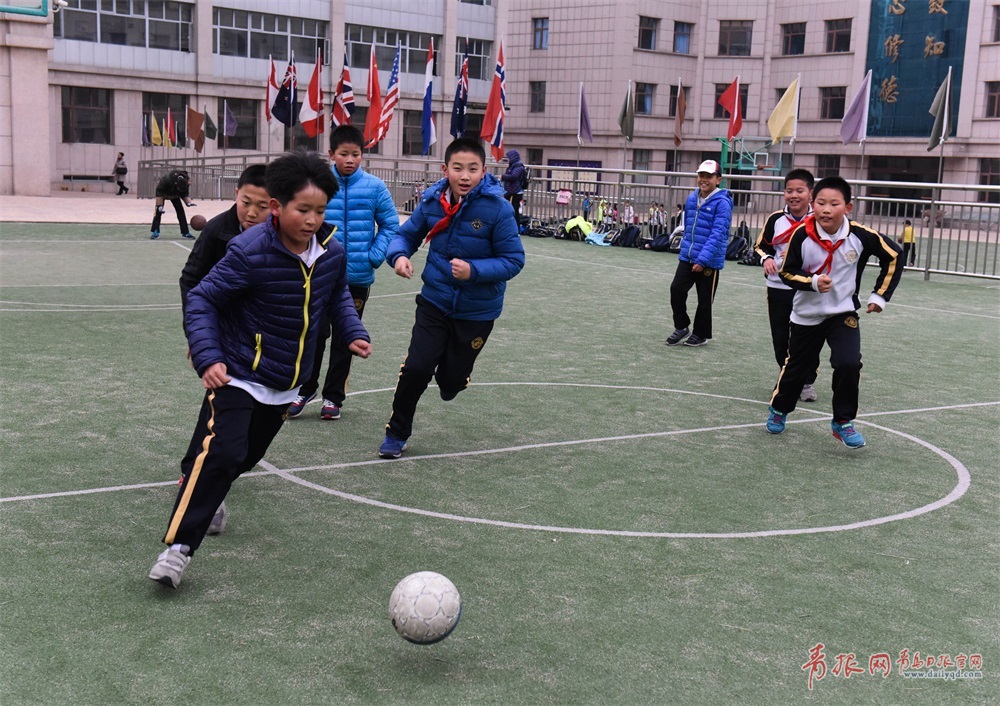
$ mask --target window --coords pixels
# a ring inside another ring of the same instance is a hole
[[[145,2],[141,0],[103,0],[99,3],[95,0],[67,0],[68,5],[59,12],[53,14],[53,33],[56,38],[72,40],[98,42],[104,44],[162,49],[189,52],[192,28],[193,3],[166,0]]]
[[[271,14],[215,7],[213,11],[213,52],[220,55],[264,59],[270,57],[277,61],[288,61],[293,53],[297,65],[314,63],[327,35],[328,23],[309,19],[281,16]]]
[[[850,52],[852,18],[847,19],[831,20],[826,21],[826,53],[833,53]]]
[[[689,54],[694,25],[692,23],[678,22],[674,22],[674,33],[673,52],[681,54]]]
[[[652,157],[652,150],[646,149],[633,149],[633,170],[647,171],[651,169]],[[648,183],[648,175],[633,175],[632,182],[638,184],[643,184]],[[634,204],[633,209],[635,212]]]
[[[357,25],[345,25],[346,45],[350,66],[365,69],[370,65],[371,46],[374,42],[376,58],[380,71],[389,72],[393,65],[398,41],[400,48],[400,73],[417,73],[422,75],[425,71],[427,54],[432,37],[440,48],[440,37],[429,34],[401,31]],[[298,52],[296,48],[296,64],[300,63]],[[472,58],[470,53],[470,78],[472,78],[471,67]],[[324,25],[323,30],[325,34],[325,23],[313,23]],[[309,77],[300,77],[301,82]],[[461,45],[464,52],[464,40]]]
[[[839,120],[844,117],[846,98],[846,87],[820,87],[820,94],[821,98],[820,115],[821,119],[833,120],[834,119]]]
[[[980,158],[980,178],[979,183],[985,185],[1000,186],[1000,158]],[[1000,193],[994,192],[979,192],[978,200],[981,202],[1000,203]]]
[[[492,6],[492,0],[459,0],[459,2],[469,4],[485,6]]]
[[[218,130],[217,140],[220,147],[230,149],[242,149],[253,150],[257,149],[257,128],[258,114],[260,109],[258,101],[250,99],[230,99],[218,100],[218,111],[216,123]],[[224,136],[225,122],[225,111],[227,107],[236,122],[236,131],[234,135]]]
[[[728,115],[724,108],[718,102],[723,93],[732,84],[715,84],[714,118],[719,119],[727,119]],[[739,92],[741,107],[741,116],[745,121],[747,113],[747,105],[749,84],[741,84],[739,86]]]
[[[831,155],[826,154],[817,156],[816,180],[831,176],[838,176],[840,173],[840,165],[841,159],[840,155]]]
[[[805,42],[806,23],[799,23],[785,24],[781,25],[782,35],[782,48],[781,53],[785,56],[804,54]]]
[[[545,112],[545,104],[546,82],[533,81],[529,82],[530,102],[530,113],[541,113]]]
[[[142,95],[142,107],[144,114],[148,115],[152,114],[156,119],[162,132],[169,108],[171,117],[175,123],[175,132],[177,140],[175,145],[186,146],[186,106],[189,102],[187,96],[175,94],[144,93]],[[221,140],[222,125],[217,122],[218,127]]]
[[[672,85],[670,91],[669,105],[668,109],[669,113],[669,117],[676,117],[677,111],[678,88],[676,85]],[[686,86],[684,88],[685,103],[688,103],[690,99],[690,87]]]
[[[466,120],[466,129],[462,136],[477,140],[480,139],[484,117],[483,113],[467,113]]]
[[[728,20],[722,20],[720,23],[719,56],[750,56],[752,39],[752,21]]]
[[[993,42],[1000,42],[1000,5],[998,5],[994,7],[993,38]]]
[[[464,56],[467,40],[469,56],[469,79],[491,80],[495,72],[496,61],[491,60],[492,42],[487,40],[459,37],[456,43],[456,68],[455,77],[458,77]]]
[[[62,143],[75,143],[111,144],[112,127],[111,122],[112,94],[110,90],[85,87],[77,87],[63,86],[61,90],[62,96]]]
[[[543,50],[548,48],[549,18],[533,18],[533,49],[538,49]]]
[[[635,113],[638,115],[651,115],[653,111],[653,100],[656,84],[642,83],[636,82]]]
[[[638,48],[648,50],[655,50],[658,30],[660,21],[658,18],[653,18],[640,16],[639,21],[639,27]]]
[[[403,117],[402,155],[406,156],[419,156],[423,154],[422,110],[405,110]],[[430,150],[433,151],[433,145]]]
[[[528,148],[527,153],[527,159],[525,163],[529,165],[543,165],[543,150],[538,148]]]
[[[990,118],[1000,118],[1000,81],[992,81],[986,83],[986,112],[985,117]]]
[[[355,126],[363,132],[366,121],[369,108],[366,106],[360,106],[356,104],[354,111],[351,117],[351,124]],[[374,146],[364,148],[365,155],[372,154],[379,154],[382,142],[378,142]],[[289,149],[287,142],[287,134],[292,131],[285,130],[286,136],[286,143],[285,150]],[[469,136],[468,123],[467,118],[467,129],[464,136]]]

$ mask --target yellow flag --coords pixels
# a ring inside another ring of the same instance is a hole
[[[798,105],[798,76],[788,87],[771,114],[767,122],[772,142],[776,143],[781,139],[785,137],[795,138],[796,134],[797,109]]]
[[[156,146],[161,146],[163,143],[159,126],[154,114],[151,111],[150,119],[151,143]]]

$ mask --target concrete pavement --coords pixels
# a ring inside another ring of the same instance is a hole
[[[152,198],[138,199],[129,195],[118,196],[91,192],[56,192],[49,196],[16,196],[0,195],[0,222],[63,223],[134,224],[144,225],[147,229],[152,220],[154,203]],[[233,201],[208,200],[198,199],[195,206],[185,208],[188,219],[199,213],[209,219],[231,207]],[[163,228],[176,227],[176,215],[168,201],[163,219]]]

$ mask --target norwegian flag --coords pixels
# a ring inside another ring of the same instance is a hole
[[[496,161],[500,161],[504,156],[503,142],[505,104],[505,63],[502,38],[501,38],[498,55],[497,63],[481,131],[481,139],[489,143],[492,155]]]
[[[467,103],[469,90],[469,83],[468,72],[469,68],[468,45],[468,40],[466,40],[465,51],[457,83],[455,97],[452,110],[451,119],[450,133],[455,139],[460,137],[465,133]]]
[[[389,82],[384,100],[381,107],[380,117],[376,127],[376,134],[372,143],[365,146],[369,147],[382,140],[387,136],[395,108],[399,101],[399,84],[400,46],[398,43],[394,59]]]
[[[345,53],[343,69],[335,91],[332,114],[332,121],[334,126],[350,124],[355,105],[354,97],[346,51]]]

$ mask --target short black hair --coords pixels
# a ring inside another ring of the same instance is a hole
[[[475,154],[485,166],[486,158],[485,151],[479,140],[465,137],[461,137],[452,141],[447,148],[445,153],[444,162],[446,165],[453,155],[459,152],[467,152]]]
[[[815,184],[815,179],[813,174],[805,169],[799,168],[791,170],[785,177],[783,183],[787,186],[790,181],[795,180],[799,180],[805,182],[811,191]]]
[[[839,176],[830,176],[822,179],[816,184],[813,190],[813,199],[824,189],[832,189],[840,192],[847,204],[851,203],[852,194],[850,186],[846,180]]]
[[[355,145],[363,149],[364,145],[364,138],[362,133],[357,127],[348,124],[344,124],[333,129],[330,135],[330,150],[335,151],[340,145],[345,144]]]
[[[266,175],[267,165],[263,163],[248,165],[240,175],[237,182],[237,189],[247,185],[266,189]]]
[[[288,152],[269,163],[266,169],[266,187],[270,197],[275,199],[283,206],[287,205],[298,193],[311,184],[325,192],[329,200],[338,192],[338,184],[331,171],[329,163],[314,151],[297,150],[293,152]]]
[[[904,221],[904,225],[912,225],[912,222],[908,219]]]

